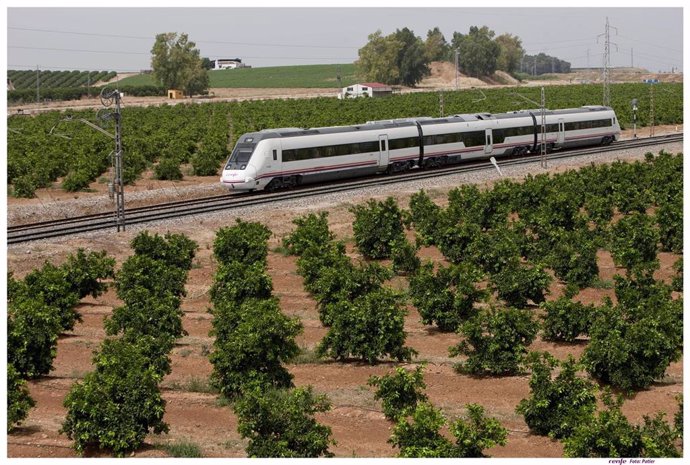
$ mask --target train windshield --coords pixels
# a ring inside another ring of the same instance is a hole
[[[238,143],[235,147],[225,167],[225,170],[244,170],[257,144]]]

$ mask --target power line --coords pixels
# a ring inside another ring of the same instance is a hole
[[[197,44],[203,43],[208,44],[237,45],[248,46],[282,47],[287,48],[306,48],[329,49],[357,49],[360,47],[354,46],[350,46],[306,45],[300,44],[292,45],[288,44],[262,43],[240,42],[205,40],[193,40]],[[111,34],[68,31],[63,31],[47,29],[21,28],[19,27],[8,27],[8,29],[36,32],[79,35],[100,37],[123,38],[143,40],[151,41],[153,38],[149,36],[135,36]]]
[[[651,43],[647,41],[643,41],[636,39],[630,38],[625,36],[619,35],[619,37],[635,42],[640,43],[645,45],[676,52],[681,53],[682,53],[682,50],[675,49],[670,47],[662,46]]]
[[[8,46],[8,48],[24,49],[35,50],[58,51],[74,52],[97,53],[123,54],[136,55],[150,55],[150,52],[135,52],[119,51],[97,50],[75,49],[56,48],[42,47],[18,46]]]
[[[94,53],[126,54],[131,55],[145,55],[150,56],[152,52],[141,52],[119,51],[94,50],[78,49],[53,48],[45,47],[12,46],[11,46],[7,48],[12,48],[36,50],[57,51],[75,52]],[[283,56],[242,56],[246,59],[280,59],[303,60],[350,60],[354,62],[355,58],[335,57],[294,57],[282,55]]]

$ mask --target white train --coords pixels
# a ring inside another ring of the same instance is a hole
[[[363,125],[306,129],[294,128],[269,129],[241,135],[222,172],[221,184],[231,190],[270,190],[313,182],[320,182],[377,173],[397,172],[417,167],[434,167],[458,163],[465,160],[540,152],[541,148],[541,110],[521,110],[509,113],[493,114],[456,115],[445,118],[431,118],[425,117],[367,122]],[[606,145],[620,138],[620,126],[612,108],[600,106],[585,106],[577,109],[546,110],[546,150],[592,145]]]

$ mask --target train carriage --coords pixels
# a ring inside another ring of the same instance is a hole
[[[225,166],[220,180],[222,185],[234,190],[270,190],[307,183],[328,181],[371,174],[397,172],[417,167],[426,168],[460,163],[464,160],[534,153],[541,149],[541,110],[521,110],[509,113],[495,114],[454,115],[446,118],[421,117],[367,122],[361,125],[307,129],[293,128],[270,129],[241,136]],[[586,106],[582,108],[545,111],[545,122],[547,150],[592,145],[606,145],[618,139],[621,130],[612,108],[600,106]]]

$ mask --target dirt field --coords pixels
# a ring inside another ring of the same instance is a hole
[[[132,454],[136,457],[166,457],[161,444],[188,441],[199,445],[205,457],[244,457],[245,443],[237,432],[237,422],[230,406],[220,406],[207,381],[212,369],[207,357],[212,345],[208,292],[215,268],[211,253],[215,230],[234,221],[206,219],[184,222],[170,231],[188,234],[200,247],[186,286],[187,296],[182,302],[184,328],[189,334],[178,341],[172,353],[172,373],[161,383],[167,404],[164,420],[171,426],[169,435],[149,436],[144,447]],[[563,450],[559,442],[530,434],[521,416],[515,414],[515,405],[529,394],[528,376],[480,378],[457,374],[452,368],[456,360],[448,356],[448,348],[459,341],[458,335],[442,333],[421,324],[419,315],[411,306],[406,320],[407,344],[420,352],[416,361],[428,361],[425,377],[429,399],[451,419],[464,415],[464,405],[473,401],[484,406],[488,415],[498,418],[509,431],[507,446],[490,448],[489,455],[497,457],[561,457]],[[78,308],[84,319],[71,333],[61,336],[52,373],[28,384],[36,404],[23,424],[7,438],[8,457],[75,457],[70,441],[58,432],[66,413],[62,403],[71,385],[91,370],[91,355],[104,338],[103,319],[120,303],[112,290],[97,299],[86,298]],[[392,430],[366,382],[371,374],[383,375],[396,366],[388,362],[373,366],[362,364],[326,362],[288,365],[297,386],[313,385],[317,392],[327,394],[333,403],[332,410],[319,416],[319,420],[332,428],[337,445],[331,449],[339,457],[391,457],[397,452],[386,442]],[[78,247],[107,251],[120,265],[131,253],[129,242],[136,233],[135,229],[119,234],[97,234],[88,239],[72,239],[8,247],[7,267],[21,277],[47,260],[59,264]],[[298,316],[305,327],[298,343],[310,353],[326,333],[319,320],[314,300],[304,291],[301,278],[296,271],[296,259],[270,251],[267,265],[284,314]],[[60,189],[58,181],[53,188],[37,190],[37,199],[8,199],[8,220],[21,216],[22,222],[46,219],[40,211],[48,206],[65,205],[65,214],[77,214],[69,200],[86,200],[79,214],[103,210],[98,201],[107,198],[105,183],[92,183],[90,192],[68,193]],[[676,409],[675,396],[683,390],[683,360],[670,365],[665,378],[627,400],[622,410],[635,423],[660,410],[672,416]],[[209,195],[209,191],[186,188],[218,185],[215,177],[196,178],[187,176],[180,182],[158,182],[147,173],[133,186],[126,186],[128,207],[192,196]],[[218,99],[307,97],[334,93],[334,89],[212,89]],[[275,211],[243,219],[264,222],[274,233],[269,245],[272,250],[292,228],[291,220],[314,209],[305,208]],[[360,258],[353,247],[352,217],[345,204],[328,207],[331,230],[347,243],[351,258]],[[586,343],[556,344],[537,339],[530,350],[547,350],[562,360],[569,354],[579,357]],[[421,90],[454,86],[455,75],[444,65],[419,86]],[[600,277],[608,281],[618,272],[608,252],[599,252]],[[613,296],[612,289],[586,289],[578,297],[585,303],[600,302],[604,296]],[[658,277],[670,282],[675,255],[661,253]],[[100,107],[100,101],[55,102],[49,108]],[[150,105],[169,101],[162,98],[127,98],[126,105]],[[442,262],[443,256],[434,247],[420,250],[420,256]],[[463,76],[460,87],[487,85]],[[408,285],[405,278],[395,278],[390,285],[403,290]],[[562,292],[562,284],[554,283],[549,298],[556,299]],[[657,128],[656,134],[682,132],[682,127]],[[408,206],[409,194],[398,194],[399,205]],[[133,201],[131,193],[151,193]],[[439,190],[435,194],[440,203],[446,194]],[[647,127],[637,133],[642,137],[648,135]],[[28,112],[40,107],[21,106]],[[165,233],[163,226],[153,231]]]
[[[172,354],[172,372],[162,383],[163,395],[167,402],[165,420],[170,426],[170,433],[162,436],[148,436],[145,447],[133,453],[134,457],[165,457],[161,444],[189,441],[199,446],[205,457],[243,457],[245,444],[236,431],[237,422],[230,406],[219,406],[206,381],[212,369],[206,355],[213,342],[208,333],[211,327],[208,292],[215,266],[212,256],[214,230],[233,221],[188,221],[170,231],[185,233],[198,242],[200,248],[186,286],[188,296],[183,300],[184,328],[190,334],[177,342]],[[464,414],[464,404],[474,402],[484,405],[488,415],[498,418],[509,431],[507,446],[491,448],[487,453],[496,457],[561,457],[563,450],[557,441],[530,434],[521,416],[514,411],[518,402],[529,395],[528,376],[480,378],[457,374],[452,368],[456,360],[448,357],[448,348],[459,341],[458,335],[443,333],[422,325],[415,310],[411,307],[406,321],[407,344],[420,352],[417,361],[428,361],[425,377],[429,399],[452,420]],[[104,337],[103,320],[120,303],[112,290],[97,299],[86,298],[78,308],[84,319],[73,331],[60,338],[54,368],[50,375],[30,383],[30,391],[37,404],[21,427],[7,438],[9,457],[75,457],[70,441],[58,432],[66,413],[62,403],[71,385],[92,369],[90,359]],[[386,442],[392,430],[366,382],[371,374],[383,375],[396,366],[388,362],[373,366],[356,363],[323,362],[287,365],[297,386],[313,385],[317,392],[328,394],[333,404],[332,411],[319,415],[319,420],[332,428],[337,445],[331,449],[339,457],[392,457],[397,452]],[[301,278],[296,271],[296,258],[269,252],[268,267],[283,313],[300,317],[305,331],[298,339],[300,346],[311,352],[327,331],[320,324],[314,300],[304,291]],[[128,243],[136,232],[129,231],[119,235],[100,234],[89,240],[77,239],[8,248],[8,268],[21,277],[47,259],[58,264],[79,246],[97,250],[105,249],[121,263],[131,253]],[[632,422],[642,422],[642,416],[661,410],[672,416],[676,409],[675,396],[683,390],[683,371],[681,361],[670,366],[664,379],[625,401],[624,412]],[[306,207],[298,210],[283,210],[244,219],[262,221],[274,232],[268,246],[273,250],[292,228],[291,219],[310,210]],[[352,217],[345,204],[329,208],[330,227],[337,237],[347,241],[349,254],[353,259],[360,258],[353,247]],[[568,344],[555,344],[538,339],[529,349],[547,350],[562,360],[570,353],[577,357],[583,353],[585,341]],[[598,255],[601,279],[610,280],[617,271],[609,254],[602,251]],[[584,302],[600,302],[603,296],[613,296],[613,289],[586,289],[578,297]],[[670,281],[675,255],[662,253],[658,278]],[[420,257],[441,261],[443,257],[434,247],[420,250]],[[406,278],[395,278],[389,285],[403,290],[407,285]],[[563,286],[555,282],[549,300],[561,295]],[[408,205],[408,194],[400,194],[397,199],[400,205]],[[437,191],[437,201],[442,202],[446,194]]]

